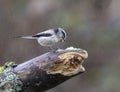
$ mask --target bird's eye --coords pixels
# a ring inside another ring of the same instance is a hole
[[[58,28],[54,28],[54,32],[57,34],[59,31],[59,29]]]

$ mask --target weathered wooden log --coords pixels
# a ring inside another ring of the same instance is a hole
[[[72,77],[82,73],[86,70],[85,69],[82,65],[83,61],[88,57],[87,51],[77,48],[70,47],[64,50],[63,49],[55,51],[52,51],[39,56],[30,60],[23,62],[25,63],[20,64],[13,69],[14,73],[19,77],[22,83],[22,92],[42,92],[52,88],[67,80]]]

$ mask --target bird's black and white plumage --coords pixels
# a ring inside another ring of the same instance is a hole
[[[61,28],[51,28],[53,29],[49,29],[45,31],[44,31],[32,36],[20,36],[20,38],[32,39],[36,39],[41,46],[50,47],[51,47],[57,43],[60,42],[64,42],[66,38],[66,32]]]

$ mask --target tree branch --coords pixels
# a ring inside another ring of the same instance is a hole
[[[82,65],[83,61],[88,57],[87,51],[77,48],[76,48],[71,47],[64,50],[58,50],[54,52],[49,52],[32,59],[27,61],[23,63],[18,65],[18,66],[13,69],[14,73],[18,75],[23,84],[22,88],[22,92],[42,92],[52,88],[67,80],[72,77],[79,74],[83,73],[85,70],[83,66]]]

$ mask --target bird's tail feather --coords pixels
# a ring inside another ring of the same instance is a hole
[[[19,38],[30,39],[37,39],[35,37],[29,36],[18,36],[14,38]]]

